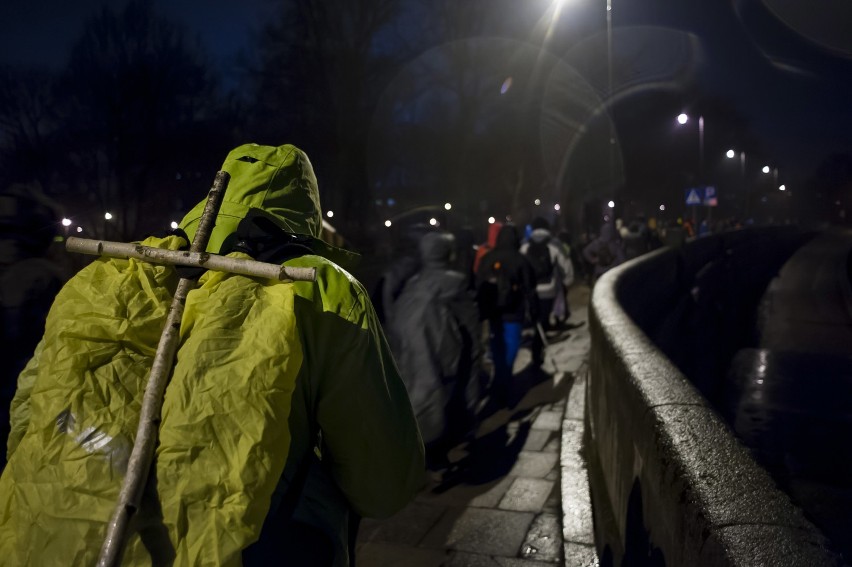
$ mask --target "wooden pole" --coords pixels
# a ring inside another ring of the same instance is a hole
[[[153,458],[156,443],[164,392],[170,374],[179,340],[180,325],[187,295],[196,283],[192,279],[180,278],[157,349],[148,381],[145,388],[137,431],[126,474],[120,491],[119,500],[107,527],[107,532],[97,564],[100,567],[111,567],[119,565],[127,540],[130,521],[139,508]],[[230,176],[227,172],[218,171],[210,191],[190,251],[196,253],[205,252]]]
[[[291,267],[239,258],[233,258],[205,252],[196,252],[156,248],[133,243],[114,242],[70,237],[66,243],[66,249],[71,252],[122,258],[134,258],[157,264],[194,266],[212,270],[285,281],[315,281],[316,268]]]

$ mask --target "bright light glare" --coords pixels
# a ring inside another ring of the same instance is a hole
[[[730,159],[735,157],[735,153],[733,149],[729,149],[726,153],[726,157]]]
[[[386,227],[390,227],[392,226],[392,222],[390,220],[386,220],[384,223],[384,224]]]
[[[109,212],[105,212],[104,217],[107,220],[111,220],[113,217],[113,215]]]
[[[174,221],[173,220],[170,224],[170,227],[173,229],[177,229],[179,225],[178,222]]]
[[[786,190],[786,186],[783,184],[779,186],[779,190],[781,191],[785,191]]]
[[[496,221],[495,217],[492,216],[488,218],[488,223],[490,224],[494,224]]]
[[[333,211],[332,210],[328,210],[326,214],[328,218],[332,218],[334,215]]]
[[[446,210],[451,210],[452,206],[452,204],[448,202],[444,204],[445,211]]]
[[[83,232],[83,228],[79,226],[76,229],[77,232],[79,233]]]
[[[666,209],[665,205],[663,204],[662,203],[659,207],[660,212],[661,211],[665,211]]]
[[[72,223],[72,221],[71,220],[67,218],[63,218],[61,222],[62,225],[68,227],[66,226],[70,226]]]
[[[688,119],[688,117],[685,113],[681,113],[677,118],[678,123],[682,125],[687,123]]]
[[[762,169],[763,173],[769,173],[770,171],[770,167],[768,166],[764,166]]]
[[[501,86],[500,91],[501,94],[504,94],[511,88],[513,81],[512,77],[507,77],[504,81]]]
[[[610,200],[608,203],[608,207],[610,208],[614,208],[615,206],[615,205],[614,201]]]
[[[534,204],[537,206],[541,205],[541,200],[537,198],[537,199],[534,200]]]
[[[430,218],[429,224],[432,226],[436,226],[438,223],[438,221],[434,218]]]
[[[559,211],[561,209],[561,205],[557,203],[557,204],[554,205],[554,210]]]

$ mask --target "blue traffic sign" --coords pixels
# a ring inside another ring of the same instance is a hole
[[[701,187],[690,188],[685,190],[685,197],[686,205],[693,206],[699,205],[712,206],[717,206],[718,203],[716,190],[714,186],[705,186]]]

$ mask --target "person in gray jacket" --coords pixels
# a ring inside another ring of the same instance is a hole
[[[478,399],[476,376],[478,372],[481,353],[479,337],[480,324],[476,305],[469,291],[466,276],[450,268],[456,240],[449,233],[428,233],[420,240],[421,270],[407,281],[394,306],[389,324],[390,342],[417,419],[425,445],[427,467],[438,471],[450,465],[447,453],[473,426],[475,405]]]

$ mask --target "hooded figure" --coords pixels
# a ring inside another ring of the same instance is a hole
[[[423,449],[408,399],[371,305],[361,284],[329,258],[346,256],[320,241],[321,211],[315,176],[306,155],[294,146],[268,147],[248,144],[231,151],[221,168],[232,175],[207,251],[317,269],[316,282],[282,282],[213,271],[203,272],[186,302],[173,372],[165,392],[154,464],[124,552],[124,565],[186,565],[301,564],[294,548],[307,548],[316,564],[346,565],[349,514],[382,517],[400,510],[420,488],[423,475]],[[178,277],[174,268],[130,259],[99,258],[77,274],[60,291],[48,316],[45,333],[32,359],[20,376],[12,408],[12,431],[8,443],[9,462],[0,480],[0,556],[9,565],[94,565],[116,501],[137,426],[143,390]],[[144,240],[144,245],[175,250],[187,248],[205,204],[201,201],[180,223],[183,234]]]
[[[521,252],[531,259],[535,258],[539,249],[549,258],[549,272],[546,277],[537,279],[536,292],[541,304],[541,322],[546,328],[550,324],[549,320],[556,298],[561,295],[563,300],[565,293],[574,280],[574,271],[570,256],[570,250],[566,250],[567,246],[553,237],[550,231],[549,224],[544,218],[536,218],[533,222],[529,241],[521,245]]]
[[[478,312],[472,296],[468,294],[467,280],[463,274],[450,268],[454,253],[455,239],[448,233],[427,233],[420,241],[421,270],[408,281],[396,302],[389,326],[393,349],[426,445],[427,465],[436,469],[448,465],[446,453],[470,428],[477,398],[477,379],[480,355]]]
[[[594,270],[593,275],[595,280],[601,275],[611,268],[624,262],[625,258],[623,243],[616,228],[611,222],[607,222],[601,227],[601,231],[599,236],[586,245],[583,251],[584,258],[594,266]]]
[[[496,246],[497,238],[504,224],[496,222],[489,225],[486,243],[479,246],[475,254],[473,269],[474,273],[477,273],[483,256],[490,251]]]
[[[489,323],[491,351],[495,367],[495,387],[497,396],[508,402],[511,397],[511,378],[514,361],[520,348],[523,325],[528,316],[533,322],[539,317],[539,304],[535,289],[535,277],[533,267],[525,256],[519,251],[520,243],[518,232],[514,225],[505,225],[499,231],[494,249],[483,255],[477,275],[477,297],[482,315]]]

